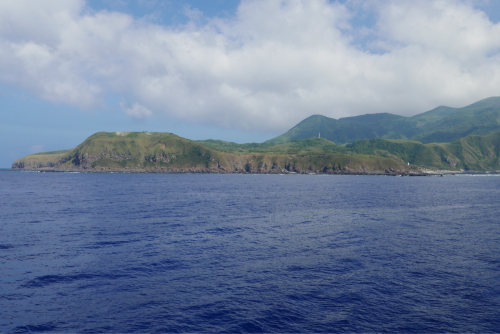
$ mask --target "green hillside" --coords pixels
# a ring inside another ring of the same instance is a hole
[[[375,155],[395,159],[401,163],[406,163],[423,168],[432,168],[454,170],[477,171],[489,171],[500,170],[500,131],[484,136],[471,135],[449,143],[434,143],[424,144],[415,141],[393,140],[375,139],[359,141],[346,145],[346,149],[353,154]]]
[[[170,133],[125,132],[117,132],[111,133],[99,132],[86,139],[83,143],[71,150],[52,154],[42,153],[32,155],[16,161],[13,166],[19,168],[36,168],[47,167],[70,168],[83,168],[106,167],[113,168],[146,168],[167,166],[174,167],[183,167],[187,165],[194,167],[206,167],[213,164],[215,153],[197,143]]]
[[[384,113],[345,118],[337,120],[318,115],[311,116],[283,135],[264,143],[239,144],[217,140],[192,141],[170,133],[128,132],[100,132],[92,135],[74,149],[33,154],[15,161],[12,167],[16,169],[46,170],[135,171],[281,173],[285,172],[304,173],[344,173],[351,174],[390,173],[417,173],[423,169],[443,169],[455,171],[500,171],[500,96],[480,101],[464,108],[440,107],[413,117],[405,117]]]
[[[195,142],[169,133],[149,133],[145,132],[115,133],[100,132],[93,135],[72,150],[41,153],[27,156],[14,162],[13,168],[23,169],[74,170],[127,170],[144,171],[148,170],[171,171],[232,172],[248,172],[279,173],[283,172],[358,173],[384,172],[388,170],[404,172],[417,171],[421,168],[434,169],[486,171],[500,170],[500,131],[484,136],[471,135],[449,143],[437,143],[423,144],[417,141],[377,139],[361,140],[342,146],[336,144],[323,138],[314,138],[290,141],[285,143],[239,144],[213,140]]]
[[[295,140],[284,143],[263,143],[239,144],[217,140],[212,140],[196,141],[206,147],[216,151],[241,154],[258,153],[298,154],[331,153],[344,153],[346,152],[345,148],[323,138],[310,138],[302,140]]]
[[[296,140],[284,143],[240,144],[209,140],[199,142],[209,148],[230,153],[249,154],[253,152],[283,154],[302,154],[306,155],[321,154],[341,154],[345,156],[377,156],[394,160],[400,165],[408,164],[422,168],[474,171],[485,171],[500,170],[499,160],[500,156],[500,131],[484,136],[471,135],[449,143],[435,143],[423,144],[417,141],[379,139],[360,140],[343,146],[337,145],[323,138],[311,138],[304,140]]]
[[[297,141],[281,144],[238,144],[212,140],[208,141],[196,142],[168,133],[148,133],[144,132],[112,133],[98,132],[72,150],[58,152],[34,154],[15,161],[12,167],[16,169],[42,170],[123,171],[215,172],[280,173],[286,172],[303,173],[381,173],[387,170],[391,173],[399,173],[414,170],[393,159],[378,155],[353,154],[348,150],[325,139],[313,139]]]
[[[439,107],[427,112],[411,117],[405,117],[386,113],[365,115],[343,118],[337,120],[319,115],[310,116],[285,133],[265,143],[282,143],[293,140],[317,137],[321,132],[321,137],[325,138],[338,144],[352,143],[358,140],[377,138],[390,139],[405,139],[428,143],[434,142],[440,143],[453,141],[469,135],[485,135],[493,132],[500,131],[500,97],[490,97],[463,108]]]
[[[338,120],[320,115],[314,115],[307,118],[301,122],[284,134],[268,141],[265,143],[284,143],[292,140],[303,139],[320,136],[333,142],[340,144],[351,142],[358,140],[384,137],[397,139],[406,137],[394,132],[394,124],[404,119],[404,117],[385,113],[381,114],[373,114],[344,118]]]

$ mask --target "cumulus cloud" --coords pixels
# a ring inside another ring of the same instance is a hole
[[[159,115],[195,122],[213,124],[224,127],[266,131],[284,131],[311,114],[321,114],[335,118],[375,112],[389,112],[405,115],[416,114],[442,104],[461,106],[489,96],[499,95],[500,79],[500,24],[494,24],[469,1],[446,0],[346,2],[342,4],[325,0],[242,0],[234,18],[197,20],[180,27],[159,26],[121,13],[103,11],[95,13],[86,9],[84,0],[51,0],[43,1],[2,0],[0,4],[0,81],[17,85],[45,99],[91,109],[103,106],[107,94],[123,96],[122,110],[128,115],[139,119]],[[372,27],[353,25],[351,20],[361,12],[375,16],[376,24]],[[356,40],[361,35],[371,37],[364,48]]]
[[[121,103],[122,110],[128,115],[137,119],[141,120],[153,116],[153,114],[150,110],[143,106],[137,103],[134,103],[132,107],[128,108],[126,107],[124,103]]]

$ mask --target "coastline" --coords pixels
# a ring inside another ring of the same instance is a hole
[[[500,175],[500,170],[484,171],[480,171],[470,170],[466,171],[462,170],[458,171],[448,170],[430,170],[426,169],[420,170],[386,170],[382,171],[378,170],[355,170],[347,168],[343,170],[331,171],[326,172],[314,170],[303,171],[297,172],[284,169],[280,170],[258,170],[254,171],[238,170],[226,170],[222,168],[151,168],[147,169],[135,168],[112,168],[106,167],[88,168],[84,167],[76,168],[66,168],[43,167],[39,168],[0,168],[0,172],[26,172],[49,173],[125,173],[148,174],[222,174],[275,175],[367,175],[390,176],[434,176],[457,175]]]
[[[156,168],[115,168],[105,167],[89,168],[85,167],[67,168],[43,167],[39,168],[0,168],[0,171],[13,172],[31,172],[54,173],[129,173],[152,174],[248,174],[250,175],[255,174],[298,175],[368,175],[391,176],[434,176],[457,175],[496,175],[500,174],[500,170],[487,171],[463,170],[453,171],[455,170],[431,170],[427,169],[411,170],[399,170],[395,169],[375,170],[351,169],[347,167],[345,169],[325,172],[320,170],[308,170],[296,171],[284,169],[279,170],[273,169],[247,171],[242,169],[234,170],[227,170],[223,168],[174,168],[170,167]]]
[[[333,171],[329,170],[325,172],[320,170],[292,171],[285,169],[262,169],[250,171],[242,170],[227,170],[223,168],[175,168],[169,167],[141,169],[143,168],[114,168],[106,167],[88,168],[84,167],[76,168],[59,168],[44,167],[40,168],[20,168],[2,169],[5,171],[16,171],[52,173],[133,173],[156,174],[180,173],[211,174],[260,174],[293,175],[369,175],[392,176],[438,176],[444,173],[428,173],[418,170],[402,170],[392,169],[380,170],[352,169],[348,168]],[[458,172],[450,171],[445,174],[455,174]]]

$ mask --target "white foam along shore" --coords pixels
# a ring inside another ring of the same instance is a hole
[[[471,171],[473,170],[466,171],[462,169],[460,170],[435,170],[421,169],[422,173],[429,175],[500,175],[500,170],[488,171]]]

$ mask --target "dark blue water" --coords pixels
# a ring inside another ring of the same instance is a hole
[[[79,174],[0,172],[0,332],[306,332],[500,332],[500,177],[397,177],[363,176],[130,174]]]

